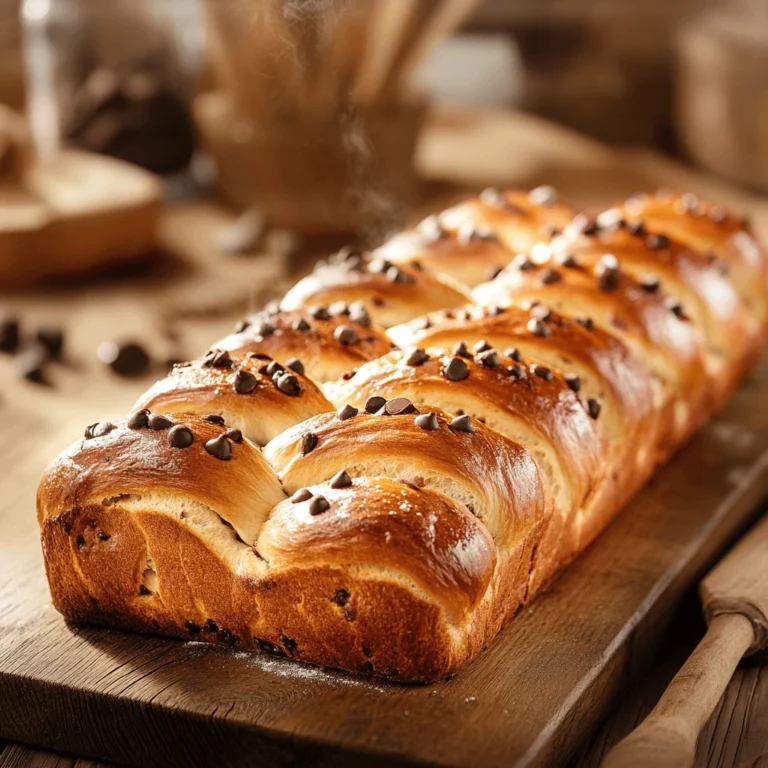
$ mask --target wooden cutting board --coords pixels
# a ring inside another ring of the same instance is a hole
[[[206,203],[195,203],[168,211],[163,229],[166,249],[178,253],[185,267],[85,291],[8,298],[29,313],[56,308],[69,319],[72,366],[55,370],[56,388],[35,391],[11,379],[5,361],[0,359],[0,419],[6,439],[0,443],[0,665],[0,737],[130,765],[385,764],[394,762],[477,766],[562,764],[603,718],[649,655],[680,595],[749,520],[758,502],[768,493],[768,355],[727,407],[662,470],[588,551],[549,590],[524,609],[477,660],[451,680],[428,686],[396,685],[202,645],[67,625],[49,605],[34,517],[34,491],[44,464],[88,423],[124,412],[149,381],[116,382],[92,363],[94,344],[117,328],[140,327],[188,298],[241,309],[243,281],[274,281],[286,267],[264,260],[241,265],[214,255],[211,242],[225,215]],[[767,207],[649,155],[619,154],[529,118],[490,113],[478,116],[444,115],[434,121],[423,147],[421,168],[438,183],[428,207],[436,207],[460,185],[557,183],[577,205],[602,205],[635,189],[675,183],[747,208],[765,223]],[[191,353],[218,336],[233,318],[213,315],[181,323]]]

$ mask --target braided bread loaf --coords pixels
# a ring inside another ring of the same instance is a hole
[[[345,250],[295,286],[280,303],[245,321],[201,359],[180,365],[139,399],[134,413],[118,423],[98,423],[53,462],[39,486],[38,509],[47,573],[55,607],[72,620],[229,644],[339,668],[409,681],[439,680],[475,657],[509,617],[587,546],[660,463],[725,399],[762,348],[768,329],[768,259],[742,219],[689,195],[658,194],[635,197],[592,220],[559,203],[545,187],[529,193],[489,191],[396,237],[370,255]]]

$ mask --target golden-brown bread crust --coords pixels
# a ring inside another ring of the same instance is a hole
[[[425,268],[419,263],[394,265],[384,259],[363,257],[351,253],[349,258],[319,265],[314,271],[291,288],[282,300],[280,305],[286,310],[307,309],[319,305],[328,305],[338,302],[362,302],[376,325],[387,327],[404,322],[416,316],[439,308],[457,306],[467,301],[469,297],[467,288],[448,276]]]
[[[274,309],[250,319],[252,325],[217,345],[231,350],[249,377],[239,377],[249,393],[233,391],[235,371],[197,362],[175,372],[140,401],[162,410],[210,410],[253,421],[244,427],[259,441],[273,436],[263,451],[226,425],[190,413],[137,413],[115,425],[94,425],[48,469],[38,492],[38,511],[47,573],[55,606],[69,619],[222,643],[405,681],[432,681],[454,671],[475,657],[511,615],[593,540],[648,475],[725,397],[766,338],[766,256],[742,221],[707,204],[674,195],[649,196],[599,216],[596,224],[579,216],[548,244],[533,244],[529,261],[517,259],[490,285],[474,291],[482,306],[467,304],[470,291],[426,267],[438,258],[447,270],[474,282],[484,259],[530,245],[572,214],[540,190],[530,197],[522,193],[486,194],[439,217],[448,234],[417,257],[405,247],[399,266],[347,251],[290,291],[281,311]],[[297,372],[280,392],[248,353],[300,359],[340,409],[297,420],[331,407],[311,381]],[[383,326],[398,344],[428,349],[396,351],[360,306],[312,310],[307,305],[360,300]],[[467,225],[491,228],[497,243],[469,235]],[[475,358],[456,343],[480,344]],[[348,401],[381,414],[358,413]]]
[[[375,255],[398,264],[416,261],[428,267],[448,274],[466,284],[472,286],[490,278],[497,271],[507,265],[517,253],[526,252],[537,242],[549,240],[572,220],[575,212],[570,206],[557,202],[555,191],[549,188],[540,188],[529,193],[515,190],[503,192],[489,187],[481,195],[423,220],[415,230],[396,236],[375,251]]]
[[[221,415],[229,426],[240,429],[247,438],[258,445],[264,445],[285,429],[314,415],[333,409],[316,384],[296,370],[288,368],[260,353],[227,353],[223,355],[214,349],[213,353],[199,360],[177,364],[167,376],[154,384],[136,403],[135,409],[147,408],[156,412],[171,414],[185,411],[200,415],[213,413]]]
[[[251,317],[238,326],[238,330],[215,344],[214,348],[227,350],[233,353],[252,353],[265,354],[284,363],[292,358],[300,359],[308,376],[319,382],[323,382],[340,378],[344,373],[363,363],[387,353],[394,347],[383,329],[373,325],[363,306],[341,302],[328,307],[321,305],[301,310],[264,312]]]

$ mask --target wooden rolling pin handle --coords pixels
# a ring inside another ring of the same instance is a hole
[[[614,747],[603,762],[603,768],[689,768],[693,765],[699,733],[719,700],[741,658],[754,645],[755,635],[752,620],[740,613],[721,613],[714,616],[704,638],[678,673],[654,709],[643,723],[625,739]]]
[[[742,599],[736,599],[716,598],[707,603],[704,610],[706,621],[710,624],[718,616],[739,614],[743,616],[751,622],[754,634],[753,642],[743,655],[747,656],[768,648],[768,620],[759,607]]]

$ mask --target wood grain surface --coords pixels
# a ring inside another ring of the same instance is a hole
[[[655,648],[680,596],[745,525],[768,487],[768,357],[736,394],[730,404],[665,467],[605,533],[542,597],[522,611],[480,658],[452,680],[429,686],[398,686],[211,647],[66,624],[49,604],[34,516],[34,490],[45,463],[89,423],[123,413],[151,380],[115,380],[94,361],[94,348],[102,339],[131,336],[149,340],[157,357],[194,354],[227,330],[237,315],[293,276],[298,264],[280,258],[225,258],[212,246],[216,231],[228,215],[203,200],[169,208],[164,226],[164,251],[176,257],[159,259],[151,271],[83,287],[67,286],[5,298],[32,325],[57,316],[69,327],[67,363],[52,370],[53,387],[40,388],[14,380],[8,360],[0,360],[0,413],[6,438],[0,445],[0,558],[5,572],[0,594],[0,738],[129,765],[267,765],[300,762],[325,765],[431,762],[440,765],[562,764],[601,721]],[[486,183],[530,186],[545,181],[557,183],[577,205],[605,205],[620,195],[662,184],[683,186],[749,210],[765,223],[767,207],[645,155],[621,155],[535,120],[492,113],[472,119],[456,113],[435,120],[421,152],[422,169],[434,181],[426,207],[436,208],[462,188],[476,188]]]

